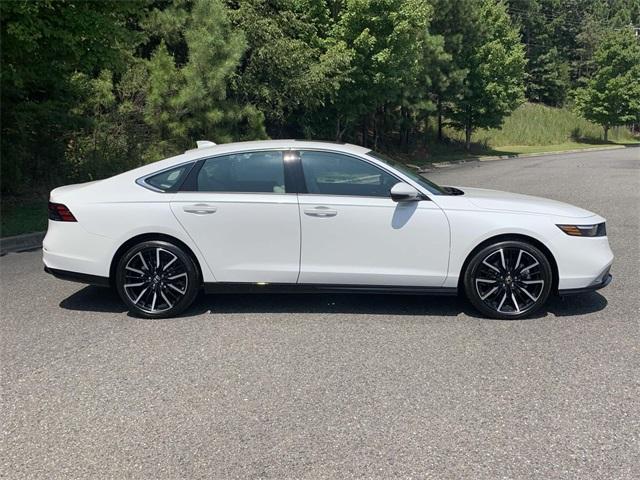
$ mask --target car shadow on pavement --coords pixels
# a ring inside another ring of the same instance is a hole
[[[181,317],[187,317],[204,314],[271,313],[307,313],[430,316],[456,316],[462,313],[470,317],[483,318],[464,298],[453,296],[441,296],[350,294],[223,294],[209,295],[199,294],[193,305]],[[62,301],[60,307],[69,310],[114,313],[123,313],[127,310],[115,290],[101,287],[88,286],[79,290]],[[607,299],[595,291],[588,294],[566,297],[552,297],[546,307],[531,318],[543,318],[550,312],[557,317],[584,315],[602,310],[607,306]]]
[[[111,313],[122,313],[128,311],[116,291],[110,288],[101,287],[89,285],[79,290],[60,302],[59,307],[69,310]]]

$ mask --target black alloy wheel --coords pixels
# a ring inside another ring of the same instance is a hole
[[[198,270],[190,256],[179,247],[170,243],[162,241],[146,241],[134,246],[125,253],[118,263],[116,275],[116,287],[121,297],[132,313],[145,318],[162,318],[175,316],[190,306],[198,292],[200,285],[200,280]]]
[[[487,317],[502,319],[517,319],[529,316],[545,304],[550,293],[553,280],[551,265],[544,253],[531,244],[520,241],[503,241],[485,247],[473,257],[465,273],[464,283],[466,295],[474,306]]]

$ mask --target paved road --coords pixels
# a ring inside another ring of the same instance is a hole
[[[616,260],[613,284],[601,294],[554,300],[545,313],[532,320],[510,322],[480,319],[459,299],[381,296],[223,296],[203,298],[184,318],[156,321],[127,317],[115,295],[106,290],[58,281],[41,272],[40,252],[9,255],[0,259],[2,282],[1,354],[2,382],[2,472],[8,478],[382,478],[596,478],[609,479],[640,478],[639,220],[640,192],[640,149],[492,162],[435,172],[431,178],[445,184],[480,186],[537,194],[577,204],[605,215]]]

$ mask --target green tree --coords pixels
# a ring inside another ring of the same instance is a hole
[[[445,56],[441,57],[439,61],[424,67],[429,69],[433,82],[431,93],[436,103],[437,125],[437,138],[439,142],[443,142],[443,135],[444,117],[447,113],[447,106],[462,90],[468,71],[469,42],[475,33],[479,22],[478,16],[479,12],[477,0],[430,0],[433,6],[434,12],[431,28],[433,33],[443,38]]]
[[[239,102],[253,104],[264,114],[269,133],[274,136],[290,135],[299,136],[304,134],[305,116],[331,102],[339,88],[349,77],[351,55],[344,42],[335,41],[327,34],[333,23],[323,0],[245,0],[241,2],[231,2],[229,14],[235,27],[244,32],[247,43],[247,48],[234,78],[231,90]]]
[[[139,0],[124,2],[90,2],[70,0],[66,1],[26,1],[0,2],[1,42],[1,66],[0,73],[2,157],[2,192],[29,188],[31,183],[51,184],[61,177],[65,146],[69,131],[80,127],[87,120],[72,110],[79,100],[72,77],[77,72],[93,76],[105,68],[119,74],[125,71],[133,49],[144,39],[140,32],[129,29],[130,25],[135,25],[142,11],[143,3]]]
[[[453,127],[465,131],[465,146],[469,150],[473,131],[477,128],[495,128],[500,126],[505,116],[514,110],[524,99],[524,81],[525,53],[517,29],[511,22],[504,4],[491,0],[484,0],[479,5],[474,29],[465,38],[465,64],[468,71],[460,94],[450,102],[449,116]]]
[[[424,42],[432,12],[430,5],[422,0],[346,0],[335,29],[335,37],[343,42],[353,51],[352,69],[349,83],[343,85],[334,104],[334,115],[337,132],[348,130],[353,134],[357,123],[360,127],[359,141],[366,146],[372,129],[374,147],[385,130],[384,119],[399,106],[411,88],[417,88],[417,80],[423,71]]]
[[[512,19],[520,28],[527,58],[526,73],[526,98],[533,102],[539,102],[554,106],[561,106],[564,102],[570,89],[569,62],[563,56],[555,45],[555,22],[554,17],[559,6],[559,0],[508,0],[508,9]]]
[[[636,121],[640,113],[640,45],[636,39],[631,28],[623,28],[609,33],[596,51],[594,57],[595,72],[592,78],[588,80],[586,86],[576,91],[576,106],[579,112],[586,118],[602,126],[604,130],[604,140],[608,141],[608,132],[611,127]]]
[[[221,0],[197,0],[192,3],[179,0],[169,7],[168,12],[154,11],[148,25],[163,25],[164,21],[171,22],[158,30],[163,38],[149,61],[149,87],[145,118],[160,141],[150,146],[148,159],[154,159],[191,146],[195,140],[205,138],[219,142],[266,137],[263,114],[252,104],[238,102],[229,95],[230,85],[246,48],[246,40],[243,32],[233,28],[226,8]]]

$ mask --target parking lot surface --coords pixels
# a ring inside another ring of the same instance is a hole
[[[577,478],[640,479],[640,149],[630,149],[480,163],[438,170],[427,176],[442,184],[500,189],[564,200],[604,215],[615,259],[612,284],[604,290],[579,297],[555,298],[537,318],[518,322],[481,319],[461,298],[348,295],[201,296],[184,317],[166,320],[142,320],[128,316],[112,291],[60,281],[43,274],[40,251],[8,255],[0,259],[1,290],[0,357],[2,384],[0,475],[9,478],[207,478],[211,479],[262,478],[292,479],[351,478]]]

